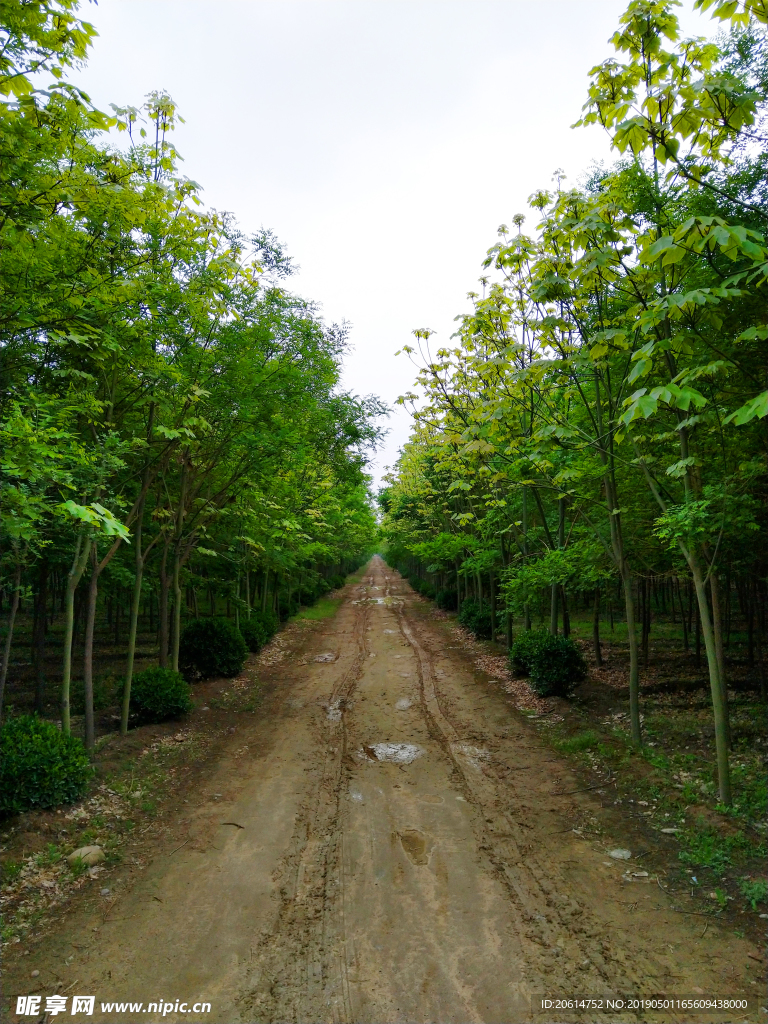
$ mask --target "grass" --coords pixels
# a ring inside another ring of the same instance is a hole
[[[754,911],[758,910],[760,904],[768,903],[768,882],[763,879],[752,879],[745,877],[739,881],[739,888],[741,892]]]
[[[593,730],[589,730],[567,738],[555,740],[553,744],[558,751],[571,754],[592,749],[599,744],[599,738],[597,733]]]
[[[333,617],[337,611],[342,599],[338,598],[322,597],[315,604],[310,607],[303,607],[292,619],[297,620],[303,619],[310,620],[321,620]]]
[[[626,717],[597,723],[587,708],[575,705],[565,721],[547,726],[552,747],[591,769],[608,769],[615,783],[619,802],[644,806],[643,821],[653,829],[676,828],[680,876],[698,875],[699,885],[713,892],[720,908],[735,899],[754,911],[768,900],[768,883],[759,877],[768,852],[764,827],[768,797],[763,760],[764,748],[758,738],[764,729],[765,708],[752,698],[734,700],[731,705],[734,740],[731,763],[734,804],[728,809],[718,803],[710,709],[705,700],[658,697],[644,699],[646,745],[638,749],[631,744]]]

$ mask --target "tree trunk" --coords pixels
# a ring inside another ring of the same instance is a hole
[[[85,715],[85,726],[84,741],[87,749],[93,749],[95,742],[95,724],[93,702],[93,648],[98,588],[98,556],[96,542],[91,549],[92,572],[89,584],[86,611],[86,620],[83,667]]]
[[[549,631],[553,636],[558,634],[558,608],[559,584],[553,583],[550,589],[550,622]]]
[[[182,605],[182,594],[180,581],[181,561],[181,553],[179,544],[175,545],[172,577],[173,593],[173,606],[172,629],[170,647],[171,670],[178,672]]]
[[[2,714],[5,688],[15,622],[20,600],[21,576],[21,564],[17,562],[14,575],[14,585],[9,612],[7,634],[4,648],[2,666],[0,670],[0,722],[2,719]]]
[[[136,644],[143,578],[144,560],[142,549],[142,534],[144,507],[143,501],[137,513],[137,522],[134,538],[135,576],[131,606],[125,680],[124,681],[122,699],[120,729],[121,735],[127,735],[130,709],[130,699],[134,666]],[[150,612],[152,607],[152,599],[150,593]]]
[[[39,715],[43,713],[45,702],[46,677],[45,662],[45,641],[47,629],[47,609],[49,572],[50,566],[47,558],[43,557],[39,567],[37,591],[35,597],[35,608],[32,643],[33,647],[32,657],[35,680],[35,708]]]
[[[727,711],[722,698],[722,689],[719,677],[717,653],[706,593],[706,583],[697,558],[693,551],[684,552],[690,568],[697,597],[699,613],[700,632],[703,637],[708,663],[715,729],[716,748],[720,801],[728,807],[732,803],[728,747],[728,730]]]
[[[159,575],[160,585],[159,608],[159,667],[167,668],[168,664],[169,642],[169,590],[171,581],[167,571],[167,559],[170,539],[166,538],[162,556]]]
[[[630,659],[629,686],[630,708],[630,720],[632,740],[639,746],[642,742],[642,734],[639,704],[639,669],[638,646],[636,633],[634,600],[631,574],[626,570],[622,579],[625,601],[625,607]]]
[[[65,604],[65,624],[61,700],[61,711],[62,731],[64,735],[69,735],[71,730],[70,721],[70,690],[75,617],[74,610],[75,593],[89,557],[93,537],[87,536],[83,541],[83,536],[79,533],[73,560],[68,575],[64,598]]]
[[[683,639],[684,651],[688,654],[689,648],[689,636],[687,616],[683,605],[682,588],[680,587],[679,582],[677,588],[680,606],[681,620],[683,631]]]
[[[717,573],[713,571],[710,576],[710,588],[712,604],[712,621],[718,672],[728,748],[732,747],[732,741],[730,728],[727,689],[727,681],[724,651],[721,607],[719,589],[719,581]]]
[[[594,592],[593,615],[593,646],[596,663],[599,668],[603,665],[603,661],[601,648],[599,622],[600,624],[600,589],[596,587]]]
[[[560,594],[562,605],[563,633],[564,637],[568,638],[570,635],[570,618],[566,592],[564,587],[560,586]]]

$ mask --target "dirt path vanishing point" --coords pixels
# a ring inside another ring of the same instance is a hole
[[[280,666],[281,689],[274,713],[239,732],[195,797],[178,815],[188,840],[162,849],[92,938],[77,919],[65,924],[56,944],[73,947],[58,968],[64,991],[96,994],[97,1001],[209,1000],[210,1014],[166,1013],[165,1021],[495,1022],[582,1020],[717,1021],[760,1018],[740,1010],[729,1013],[533,1013],[531,999],[538,994],[603,995],[609,993],[751,995],[750,944],[696,916],[675,914],[654,879],[623,886],[628,863],[609,859],[605,842],[574,835],[571,824],[600,803],[492,685],[479,682],[464,654],[448,646],[446,630],[429,618],[409,587],[376,556],[361,583],[350,587],[337,616],[312,633],[303,652]],[[91,1019],[135,1022],[160,1018],[146,1013],[98,1013]],[[253,730],[252,760],[233,756]]]

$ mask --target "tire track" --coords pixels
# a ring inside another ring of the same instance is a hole
[[[314,1020],[317,1005],[330,1003],[343,1013],[339,1020],[353,1019],[345,947],[343,903],[344,882],[343,863],[342,797],[348,781],[346,712],[368,655],[366,635],[370,609],[364,602],[356,606],[353,636],[356,649],[352,663],[333,686],[322,719],[316,723],[316,748],[323,761],[317,769],[317,780],[306,800],[297,819],[290,850],[282,865],[281,905],[273,928],[263,936],[253,953],[254,967],[250,969],[237,1004],[245,1020]],[[308,758],[308,778],[313,767]],[[364,581],[361,590],[368,589]]]

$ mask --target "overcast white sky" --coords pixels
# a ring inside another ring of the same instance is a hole
[[[526,198],[538,187],[550,187],[553,170],[562,166],[573,183],[592,162],[611,158],[601,130],[571,129],[586,95],[588,69],[613,53],[608,43],[626,0],[101,0],[80,9],[99,31],[87,68],[74,78],[103,110],[110,103],[139,105],[152,88],[169,91],[186,121],[173,139],[185,160],[182,171],[204,186],[203,198],[211,207],[234,212],[244,229],[272,228],[302,269],[290,287],[321,304],[326,321],[350,321],[353,350],[345,362],[344,385],[359,394],[376,393],[390,404],[411,387],[415,371],[405,356],[393,355],[422,326],[436,331],[436,343],[447,344],[455,316],[468,308],[466,293],[476,285],[485,251],[496,241],[496,227],[527,207]],[[407,437],[409,418],[400,408],[389,419],[390,434],[373,470],[377,480]],[[712,34],[711,23],[682,11],[686,30]]]

